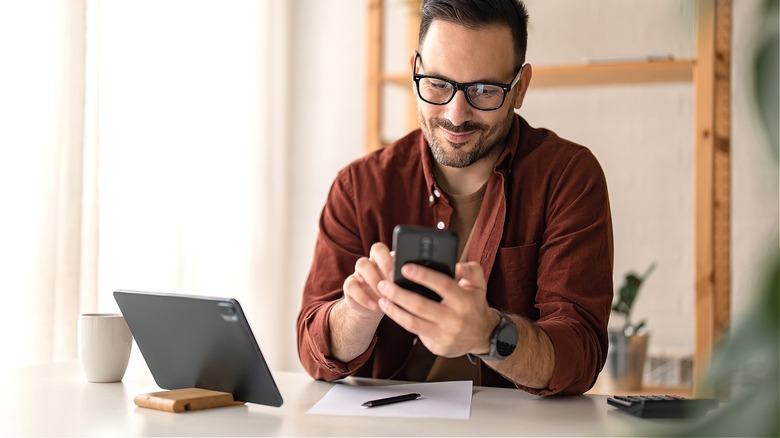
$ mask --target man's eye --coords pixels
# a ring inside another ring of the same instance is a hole
[[[444,81],[433,79],[429,81],[429,85],[431,88],[438,89],[445,89],[449,87],[448,83]]]
[[[501,94],[503,90],[497,87],[487,85],[477,84],[473,86],[472,91],[473,95],[481,97],[490,97],[497,96]]]

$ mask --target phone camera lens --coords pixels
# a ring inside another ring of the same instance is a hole
[[[428,236],[423,236],[420,241],[420,252],[421,258],[426,260],[431,258],[432,256],[433,239]]]

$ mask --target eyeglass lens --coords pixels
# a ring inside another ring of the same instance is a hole
[[[484,110],[490,110],[498,108],[503,104],[505,90],[500,87],[488,84],[472,84],[466,87],[465,92],[468,100],[474,107]],[[456,92],[455,86],[447,81],[437,78],[424,77],[419,79],[418,84],[418,90],[421,98],[426,101],[433,104],[444,104],[450,101]]]

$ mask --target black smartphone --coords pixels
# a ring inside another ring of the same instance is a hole
[[[457,255],[458,244],[457,235],[451,231],[424,227],[404,225],[399,225],[394,228],[393,235],[393,250],[395,251],[394,282],[404,288],[418,293],[437,302],[442,300],[440,296],[428,288],[413,282],[402,276],[401,267],[408,263],[413,263],[433,269],[454,278],[455,267]]]

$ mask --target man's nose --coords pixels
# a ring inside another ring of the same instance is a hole
[[[458,90],[450,101],[445,106],[445,116],[449,121],[455,125],[460,125],[472,119],[473,113],[473,108],[468,102],[465,94],[462,90]]]

